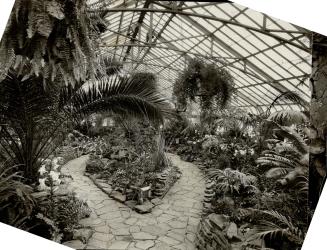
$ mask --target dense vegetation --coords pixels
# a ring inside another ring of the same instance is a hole
[[[309,120],[303,112],[283,111],[273,113],[268,117],[251,115],[239,109],[230,108],[218,115],[216,122],[216,132],[212,134],[212,130],[206,130],[203,126],[193,125],[182,118],[169,124],[165,132],[170,141],[171,150],[181,155],[183,159],[195,162],[201,166],[207,178],[209,189],[214,193],[210,200],[210,205],[206,211],[207,214],[214,213],[228,215],[241,228],[246,222],[250,228],[254,228],[256,232],[255,236],[265,240],[266,245],[274,249],[295,249],[301,246],[308,224],[308,208],[302,204],[307,204],[309,153],[307,130]]]
[[[106,30],[105,13],[95,4],[90,10],[85,0],[75,1],[68,0],[40,1],[33,0],[23,1],[16,0],[14,7],[0,45],[2,65],[0,83],[0,166],[1,212],[0,221],[18,227],[59,242],[71,239],[74,229],[78,228],[78,221],[90,214],[86,204],[79,200],[71,193],[59,194],[57,189],[66,190],[62,185],[70,178],[61,174],[60,169],[65,162],[79,156],[79,152],[64,150],[66,140],[73,129],[79,127],[95,113],[118,114],[123,120],[132,117],[151,121],[156,128],[171,114],[169,104],[161,97],[156,88],[156,78],[149,73],[118,74],[122,64],[100,54],[98,45],[100,34]]]
[[[158,185],[158,177],[174,175],[167,183],[172,186],[179,174],[166,157],[165,150],[180,155],[183,160],[193,162],[203,170],[207,185],[204,215],[217,214],[227,216],[235,227],[250,232],[248,238],[242,242],[244,249],[259,240],[265,247],[276,250],[300,249],[308,227],[308,215],[312,212],[307,208],[309,163],[313,166],[309,174],[317,178],[322,186],[326,174],[325,163],[326,127],[319,114],[326,112],[319,103],[324,100],[325,88],[316,86],[312,112],[313,122],[309,123],[308,104],[292,92],[281,92],[262,114],[252,114],[230,105],[235,91],[233,75],[225,68],[199,58],[190,59],[185,70],[180,73],[173,87],[176,109],[172,111],[171,104],[158,92],[156,75],[146,72],[123,73],[121,63],[100,52],[99,45],[101,35],[109,25],[105,20],[106,13],[97,3],[88,8],[85,0],[16,0],[0,46],[0,113],[0,221],[58,242],[71,240],[79,227],[79,221],[91,215],[91,211],[86,202],[82,201],[68,188],[72,176],[66,176],[60,171],[67,162],[83,155],[89,155],[86,165],[86,173],[93,181],[102,180],[110,192],[119,192],[120,199],[136,201],[139,188],[164,186],[166,183]],[[289,110],[271,111],[282,100],[289,100],[299,105],[301,111]],[[197,122],[190,122],[189,109],[193,105],[199,106]],[[230,249],[229,241],[222,240],[225,245],[223,249]],[[109,119],[111,123],[103,127],[104,121]],[[159,196],[163,196],[166,191],[159,192]]]

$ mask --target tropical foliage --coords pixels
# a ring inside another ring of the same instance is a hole
[[[85,117],[94,113],[105,112],[117,113],[123,116],[143,117],[161,123],[164,117],[170,115],[169,106],[153,87],[153,82],[142,81],[131,78],[121,78],[117,75],[110,77],[103,77],[95,83],[90,82],[74,84],[70,84],[63,86],[49,86],[45,89],[42,83],[42,78],[34,76],[26,77],[26,71],[20,73],[12,69],[0,85],[0,92],[2,97],[0,101],[0,119],[1,129],[0,133],[1,157],[9,160],[14,164],[18,164],[27,181],[33,184],[37,179],[37,171],[41,163],[40,158],[46,159],[63,141],[68,132],[69,127],[79,122]]]
[[[254,244],[254,239],[261,239],[263,246],[273,249],[296,249],[302,244],[308,224],[307,220],[308,210],[303,204],[307,202],[308,193],[309,151],[320,151],[321,146],[317,141],[313,150],[309,145],[313,129],[309,122],[307,111],[284,110],[261,115],[252,115],[241,110],[228,107],[216,113],[211,122],[216,129],[208,131],[204,126],[193,126],[183,122],[185,128],[182,132],[177,131],[173,149],[181,155],[183,159],[197,162],[201,165],[207,179],[206,200],[211,206],[205,205],[207,214],[213,213],[227,215],[233,223],[237,223],[237,228],[249,228],[249,236],[242,247],[259,247]],[[172,134],[174,130],[168,127],[167,132]],[[192,158],[187,156],[192,154]]]
[[[48,84],[58,78],[63,79],[66,84],[73,84],[77,81],[84,81],[97,74],[99,70],[101,71],[100,63],[97,58],[97,40],[101,31],[104,32],[100,27],[105,25],[104,13],[98,9],[95,9],[91,12],[89,11],[85,0],[71,1],[73,0],[48,0],[44,1],[32,0],[16,0],[3,36],[0,48],[1,53],[2,73],[3,77],[12,67],[19,72],[23,69],[25,64],[31,65],[26,75],[34,75],[37,77],[41,75],[45,79],[44,83]]]

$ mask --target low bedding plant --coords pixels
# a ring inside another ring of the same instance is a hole
[[[152,191],[156,188],[158,176],[164,172],[169,174],[174,175],[176,170],[171,164],[164,151],[165,141],[161,132],[149,125],[140,122],[132,129],[127,129],[117,126],[114,132],[109,135],[103,136],[106,143],[108,145],[101,155],[91,154],[86,165],[86,174],[89,175],[94,179],[99,179],[110,186],[111,192],[116,191],[120,192],[127,200],[137,200],[137,189],[150,186]]]

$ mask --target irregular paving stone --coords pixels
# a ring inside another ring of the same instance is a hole
[[[186,233],[186,228],[182,228],[184,229],[173,229],[169,231],[172,232],[176,234],[178,234],[185,235]]]
[[[169,221],[167,224],[171,226],[172,228],[179,229],[184,228],[188,225],[187,224],[186,222],[176,221]]]
[[[161,235],[165,235],[168,231],[168,229],[164,227],[163,227],[160,225],[156,226],[158,225],[150,225],[142,227],[141,226],[141,231],[144,232],[149,233],[153,235],[159,236]]]
[[[105,193],[100,190],[88,177],[83,176],[87,157],[81,157],[70,162],[69,165],[63,167],[63,171],[72,176],[73,181],[69,183],[67,190],[73,190],[80,197],[87,202],[92,211],[91,218],[81,220],[85,225],[89,225],[93,228],[95,232],[89,241],[87,249],[125,249],[136,250],[142,249],[163,250],[184,249],[191,250],[195,249],[194,243],[191,242],[197,230],[197,225],[200,220],[202,212],[202,202],[205,188],[205,184],[199,169],[192,164],[181,161],[179,157],[171,154],[167,154],[174,164],[180,168],[182,173],[181,177],[170,189],[163,199],[152,199],[153,203],[148,201],[151,205],[152,213],[140,214],[133,211],[128,206],[132,207],[137,204],[127,201],[123,204],[111,198]],[[109,189],[109,184],[102,186]]]
[[[88,244],[88,245],[92,245],[93,246],[97,249],[106,249],[107,247],[107,242],[105,241],[99,240],[92,237],[89,241]]]
[[[155,242],[151,240],[143,240],[145,241],[140,241],[136,242],[135,246],[140,249],[148,249],[154,246],[155,244]]]
[[[73,241],[69,241],[62,243],[62,244],[68,247],[75,249],[84,249],[85,245],[86,244],[84,244],[79,240],[71,240]]]
[[[175,239],[182,242],[184,241],[185,235],[178,234],[170,231],[170,232],[167,233],[167,236],[171,238]]]
[[[115,211],[117,212],[108,212],[99,216],[101,219],[111,219],[121,217],[121,215],[120,211]]]
[[[130,225],[134,225],[137,221],[139,219],[135,218],[130,218],[126,220],[125,223],[125,224]]]
[[[160,236],[158,239],[158,240],[163,242],[169,245],[176,245],[181,243],[181,242],[177,240],[170,237],[164,236]]]
[[[146,213],[150,213],[152,210],[152,209],[154,206],[151,202],[147,201],[145,202],[141,205],[136,205],[135,208],[136,211],[142,214]]]
[[[108,249],[115,250],[123,250],[127,249],[130,243],[131,242],[123,241],[114,241],[109,245]]]
[[[133,238],[136,240],[153,240],[157,238],[157,237],[151,234],[144,232],[138,232],[136,233],[132,233]]]
[[[188,250],[185,244],[179,244],[181,245],[176,245],[175,244],[174,249],[183,250]]]
[[[87,243],[87,242],[91,237],[93,233],[93,230],[89,228],[81,228],[83,229],[78,229],[73,231],[73,239],[79,240],[83,242],[84,244]]]
[[[129,229],[127,228],[121,228],[119,229],[114,230],[111,232],[115,235],[121,236],[124,235],[130,235]]]
[[[195,234],[191,233],[187,233],[186,238],[187,236],[187,238],[190,242],[194,242],[195,240]]]
[[[114,235],[106,233],[102,233],[96,232],[91,236],[95,239],[100,240],[105,242],[110,241],[114,238]]]
[[[149,248],[152,250],[171,250],[172,248],[167,244],[163,242],[157,242],[154,247]]]
[[[110,231],[110,228],[108,226],[104,225],[105,226],[99,226],[94,228],[95,231],[98,232],[103,233],[107,233],[107,235]]]
[[[126,228],[130,226],[128,225],[127,225],[121,222],[113,222],[111,220],[109,224],[108,224],[111,228],[115,229]]]
[[[86,219],[82,219],[78,222],[82,225],[89,226],[93,226],[101,224],[103,221],[101,219],[97,218],[96,219],[92,218],[84,218]]]
[[[152,213],[154,216],[158,216],[164,213],[163,212],[161,209],[154,209],[152,212]]]
[[[130,235],[123,235],[119,236],[115,236],[115,240],[120,241],[132,242],[134,240],[132,236]]]
[[[126,200],[126,195],[124,195],[121,193],[117,191],[112,191],[110,197],[111,197],[116,200],[120,202],[125,202]]]
[[[130,234],[131,233],[140,232],[140,227],[138,226],[133,226],[129,227]]]
[[[129,218],[131,214],[130,213],[129,211],[121,211],[121,214],[123,218]]]

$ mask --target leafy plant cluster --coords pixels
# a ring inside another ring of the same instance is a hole
[[[85,153],[103,153],[99,141],[91,145],[82,139],[65,145],[67,150],[63,146],[65,139],[74,127],[95,113],[118,114],[124,119],[128,117],[137,117],[160,124],[171,114],[169,105],[156,89],[155,78],[138,77],[137,73],[123,76],[118,74],[122,64],[99,54],[99,35],[106,30],[105,12],[99,10],[101,3],[93,4],[90,10],[85,0],[16,0],[0,45],[0,59],[2,67],[0,71],[0,194],[1,221],[56,241],[66,240],[79,219],[87,214],[87,205],[71,196],[55,198],[53,188],[55,180],[48,174],[46,182],[50,189],[43,192],[34,193],[39,183],[39,173],[44,159],[51,158],[51,155],[64,154],[66,160],[74,158],[77,149]],[[41,195],[51,196],[44,201],[34,198]]]
[[[189,60],[187,68],[182,72],[174,84],[173,94],[176,96],[178,105],[186,107],[188,102],[194,102],[198,100],[200,101],[200,105],[203,112],[211,110],[214,106],[223,107],[226,105],[232,94],[234,85],[232,76],[226,69],[220,68],[213,64],[209,64],[198,58]]]
[[[77,198],[72,194],[63,197],[59,196],[54,196],[47,200],[40,202],[38,209],[37,217],[41,218],[51,225],[50,231],[53,236],[61,233],[62,237],[61,241],[71,240],[72,235],[74,230],[80,227],[79,225],[79,221],[84,218],[89,217],[91,211],[86,202],[82,201]],[[53,223],[53,225],[50,224]]]
[[[131,186],[136,187],[140,187],[152,184],[154,186],[155,184],[156,174],[168,168],[170,164],[168,159],[165,154],[165,143],[163,135],[155,128],[145,123],[133,121],[133,127],[126,126],[117,126],[111,134],[104,136],[106,142],[108,146],[100,157],[95,156],[91,156],[87,163],[86,170],[89,174],[95,174],[100,178],[108,180],[114,189],[120,189],[124,194]]]
[[[290,111],[279,111],[271,114],[267,117],[245,116],[236,116],[235,112],[231,112],[231,120],[226,112],[216,119],[217,127],[216,133],[209,133],[204,128],[195,134],[190,133],[190,126],[186,123],[183,131],[177,133],[172,148],[187,159],[186,154],[190,154],[203,166],[207,179],[214,194],[211,201],[211,212],[228,215],[237,225],[242,226],[247,223],[254,231],[253,237],[263,239],[267,247],[274,249],[296,249],[301,246],[308,224],[308,210],[306,206],[308,191],[308,176],[309,154],[310,149],[319,151],[320,147],[318,142],[314,147],[309,147],[310,127],[306,113]],[[232,133],[229,129],[239,133]],[[176,138],[180,139],[176,144]],[[200,147],[194,147],[197,143]],[[174,130],[170,128],[167,132]]]
[[[32,195],[33,188],[23,183],[22,181],[23,175],[17,170],[17,166],[9,166],[5,163],[1,163],[0,166],[0,222],[8,224],[16,227],[22,229],[26,229],[25,225],[26,221],[32,215],[36,202]]]

